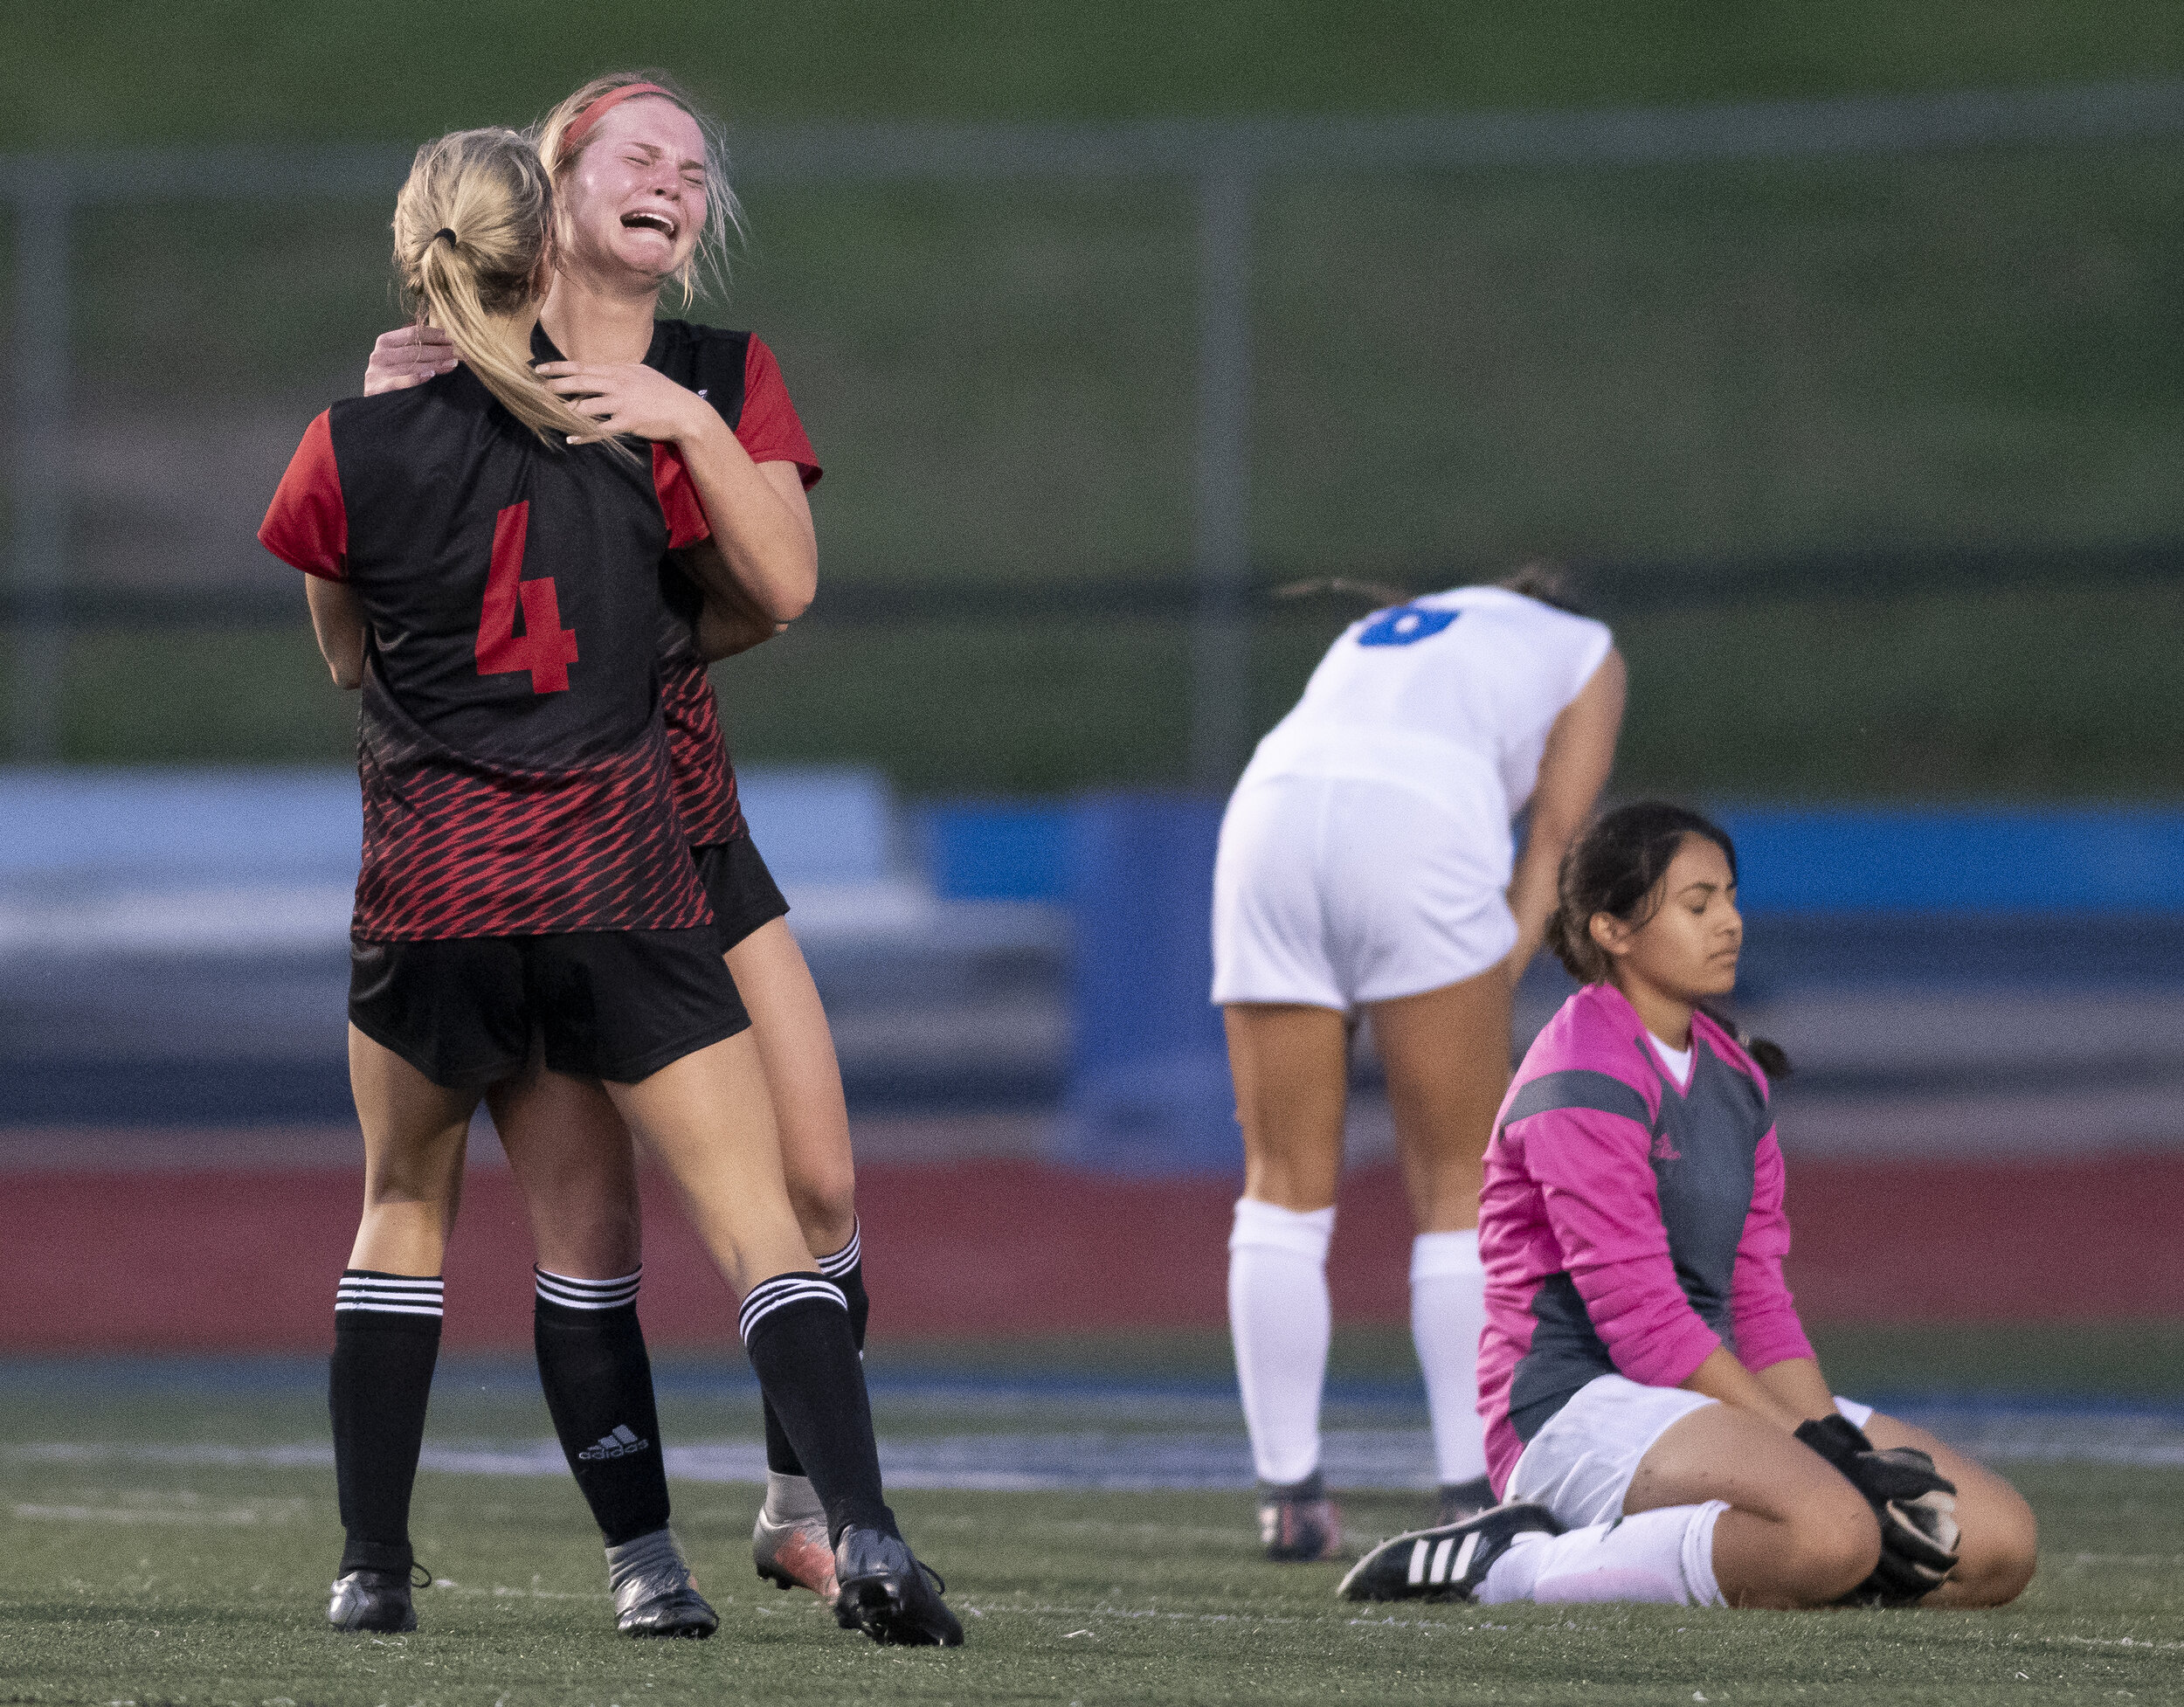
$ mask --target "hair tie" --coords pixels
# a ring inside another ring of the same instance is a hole
[[[435,232],[432,238],[428,239],[428,247],[431,243],[444,238],[460,245],[460,239],[454,231],[451,228],[443,227]]]

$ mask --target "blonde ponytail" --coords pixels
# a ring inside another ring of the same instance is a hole
[[[448,334],[460,357],[506,408],[551,446],[597,430],[597,425],[547,387],[526,363],[510,353],[496,322],[525,308],[542,289],[553,221],[551,182],[529,142],[515,131],[498,128],[455,132],[420,149],[397,202],[393,221],[395,263],[421,322],[426,319]],[[620,455],[628,449],[608,440]]]

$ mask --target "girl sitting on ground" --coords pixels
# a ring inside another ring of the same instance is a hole
[[[1487,1603],[1632,1600],[1797,1609],[1844,1603],[1989,1607],[2013,1600],[2035,1571],[2035,1520],[2009,1483],[1920,1430],[1832,1393],[1803,1331],[1781,1272],[1790,1238],[1768,1086],[1788,1065],[1774,1045],[1744,1040],[1703,1005],[1732,990],[1742,937],[1731,838],[1697,812],[1642,802],[1603,816],[1568,851],[1547,940],[1583,988],[1567,1000],[1525,1054],[1487,1151],[1479,1232],[1488,1306],[1479,1382],[1490,1478],[1505,1503],[1469,1521],[1397,1538],[1370,1552],[1341,1585],[1351,1599],[1456,1598]]]

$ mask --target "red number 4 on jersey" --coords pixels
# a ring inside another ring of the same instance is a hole
[[[533,693],[564,692],[570,686],[567,666],[579,658],[575,631],[562,628],[556,585],[551,577],[522,581],[521,574],[527,538],[529,506],[526,501],[500,510],[496,521],[487,580],[474,651],[480,675],[529,671]],[[520,601],[524,632],[516,632],[516,615]]]

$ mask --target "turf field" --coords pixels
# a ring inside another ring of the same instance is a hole
[[[439,1582],[419,1598],[423,1630],[408,1639],[338,1638],[319,1622],[337,1534],[315,1372],[308,1364],[9,1365],[0,1415],[0,1701],[178,1707],[662,1703],[684,1699],[1185,1702],[1366,1698],[1524,1703],[2153,1701],[2179,1698],[2184,1634],[2184,1413],[2169,1400],[2162,1446],[2126,1454],[2151,1462],[2026,1462],[2011,1466],[2043,1520],[2043,1569],[2020,1605],[1996,1614],[1698,1614],[1677,1609],[1401,1607],[1375,1617],[1332,1599],[1336,1566],[1273,1567],[1256,1558],[1242,1490],[971,1492],[897,1488],[895,1504],[919,1547],[947,1574],[971,1639],[960,1654],[885,1652],[835,1628],[812,1600],[760,1586],[744,1563],[755,1486],[681,1475],[676,1522],[725,1623],[710,1644],[636,1648],[611,1634],[599,1557],[573,1488],[552,1463],[544,1415],[521,1366],[455,1362],[442,1370],[428,1451],[442,1465],[420,1477],[415,1535]],[[1042,1436],[1068,1457],[1157,1464],[1190,1429],[1236,1438],[1232,1401],[1205,1374],[1200,1345],[1156,1381],[909,1372],[882,1361],[874,1393],[891,1462],[930,1461],[938,1442],[986,1441],[991,1465]],[[747,1382],[663,1366],[663,1434],[723,1461],[755,1456],[756,1409]],[[1328,1416],[1331,1439],[1416,1431],[1414,1403],[1371,1375],[1395,1352],[1386,1339],[1349,1347]],[[1343,1496],[1354,1536],[1385,1534],[1418,1521],[1421,1494],[1350,1491]]]

